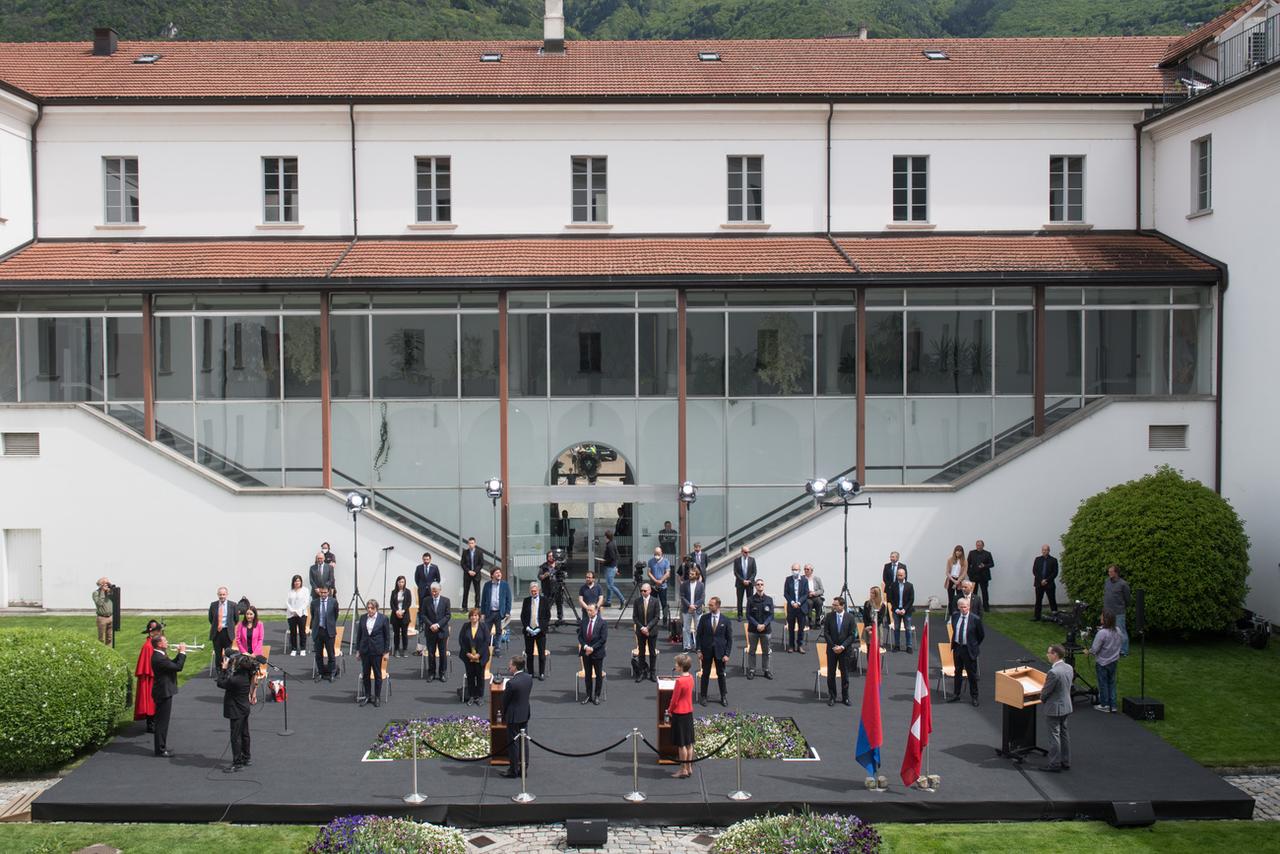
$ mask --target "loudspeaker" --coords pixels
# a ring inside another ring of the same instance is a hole
[[[1145,589],[1136,589],[1134,593],[1135,617],[1133,631],[1137,633],[1143,633],[1145,625]]]
[[[607,846],[608,830],[608,819],[567,819],[565,823],[566,833],[566,846],[572,848],[601,848]]]
[[[1125,697],[1122,701],[1122,711],[1132,719],[1142,721],[1156,721],[1165,719],[1164,704],[1159,700],[1148,697]]]
[[[1125,802],[1111,802],[1112,815],[1107,822],[1114,827],[1145,827],[1154,824],[1156,820],[1151,802],[1147,801],[1129,801]]]

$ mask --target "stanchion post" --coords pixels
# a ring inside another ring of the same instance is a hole
[[[642,802],[646,800],[646,796],[643,792],[639,791],[638,784],[638,747],[641,736],[640,731],[634,727],[629,737],[632,739],[633,747],[633,790],[623,797],[628,801],[634,803]]]
[[[736,790],[728,794],[729,799],[737,801],[742,801],[751,799],[752,795],[748,792],[744,791],[742,787],[742,772],[741,715],[739,714],[736,720],[735,725],[736,763],[737,785]]]
[[[527,759],[529,748],[529,738],[526,730],[517,734],[517,738],[523,739],[522,748],[520,752],[520,762],[521,792],[512,796],[512,800],[518,803],[529,803],[535,800],[535,796],[527,791]]]
[[[407,795],[403,798],[404,802],[410,804],[421,804],[427,799],[425,795],[421,794],[418,789],[418,753],[417,749],[418,743],[418,736],[410,724],[410,732],[413,742],[413,753],[412,760],[413,790],[411,794]]]

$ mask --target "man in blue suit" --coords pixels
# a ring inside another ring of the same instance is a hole
[[[607,621],[598,616],[596,603],[587,603],[578,631],[579,653],[582,659],[585,685],[585,695],[581,702],[599,705],[599,697],[603,682],[603,667],[607,637]]]
[[[364,705],[371,701],[374,707],[379,707],[382,689],[382,658],[390,651],[392,642],[389,622],[385,615],[379,613],[377,600],[369,599],[366,606],[367,617],[356,621],[355,648],[360,657],[362,666],[363,694],[360,704]],[[374,692],[370,692],[371,674],[375,685]]]
[[[978,706],[978,661],[981,644],[984,638],[984,630],[981,618],[970,612],[970,602],[968,598],[962,598],[957,601],[957,611],[951,616],[952,636],[952,647],[955,670],[955,676],[953,696],[946,702],[955,702],[959,700],[962,674],[968,674],[972,706]]]
[[[505,620],[509,617],[512,607],[512,595],[509,587],[505,582],[502,569],[494,568],[489,581],[483,585],[478,605],[484,618],[485,623],[492,635],[495,647],[500,639]]]
[[[787,639],[786,652],[798,652],[802,653],[806,651],[804,644],[808,612],[810,607],[809,598],[810,589],[808,580],[801,573],[801,564],[793,563],[790,574],[784,583],[783,593],[785,602],[787,623]]]
[[[701,705],[706,706],[710,674],[713,665],[716,671],[721,706],[727,706],[727,698],[725,672],[732,649],[732,634],[730,630],[729,621],[720,614],[721,599],[713,595],[708,602],[709,611],[701,617],[697,630],[697,639],[702,661],[700,700]]]
[[[336,601],[330,596],[328,588],[320,587],[315,590],[319,598],[313,600],[311,607],[311,628],[315,654],[316,673],[314,678],[317,682],[322,678],[331,683],[335,660],[335,642],[338,620],[338,609]],[[327,663],[325,658],[327,652]]]
[[[417,591],[417,600],[420,604],[430,596],[430,588],[433,583],[441,583],[441,575],[438,566],[432,562],[432,557],[430,553],[423,553],[422,562],[415,568],[414,580]],[[418,629],[420,632],[422,628],[420,624]]]
[[[509,666],[510,677],[505,682],[502,700],[502,720],[507,724],[509,768],[503,777],[521,777],[521,767],[528,768],[528,752],[523,750],[523,741],[517,738],[518,734],[527,731],[530,714],[530,699],[533,681],[531,675],[525,671],[525,656],[517,655],[511,658]],[[501,570],[494,570],[496,575]]]

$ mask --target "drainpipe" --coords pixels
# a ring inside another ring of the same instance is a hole
[[[31,241],[33,244],[38,238],[38,195],[37,158],[37,136],[38,128],[43,118],[43,104],[36,104],[36,117],[31,127],[30,136],[30,150],[29,159],[31,175],[32,234]]]
[[[832,234],[832,124],[834,109],[834,101],[828,101],[828,115],[826,121],[825,141],[826,145],[825,154],[825,206],[825,235],[833,249],[846,261],[855,273],[860,273],[860,269],[854,260],[835,239]]]
[[[348,104],[349,110],[350,141],[351,159],[351,182],[352,204],[352,232],[353,240],[359,236],[358,224],[357,181],[356,154],[355,126],[354,115],[354,102],[350,99]]]

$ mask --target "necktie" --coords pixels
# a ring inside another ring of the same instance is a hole
[[[713,619],[712,623],[713,633],[714,634],[718,627],[718,615],[713,615]]]
[[[966,635],[967,615],[961,617],[957,643],[964,644]]]
[[[321,629],[325,629],[325,617],[327,608],[326,607],[327,599],[320,599],[319,620],[319,625]]]
[[[437,617],[439,616],[438,597],[433,599],[433,612]]]
[[[586,639],[588,646],[590,643],[593,635],[594,617],[589,622],[587,628],[586,635]]]
[[[842,626],[842,613],[837,612],[836,616],[837,630],[837,634],[839,634],[841,630]]]

